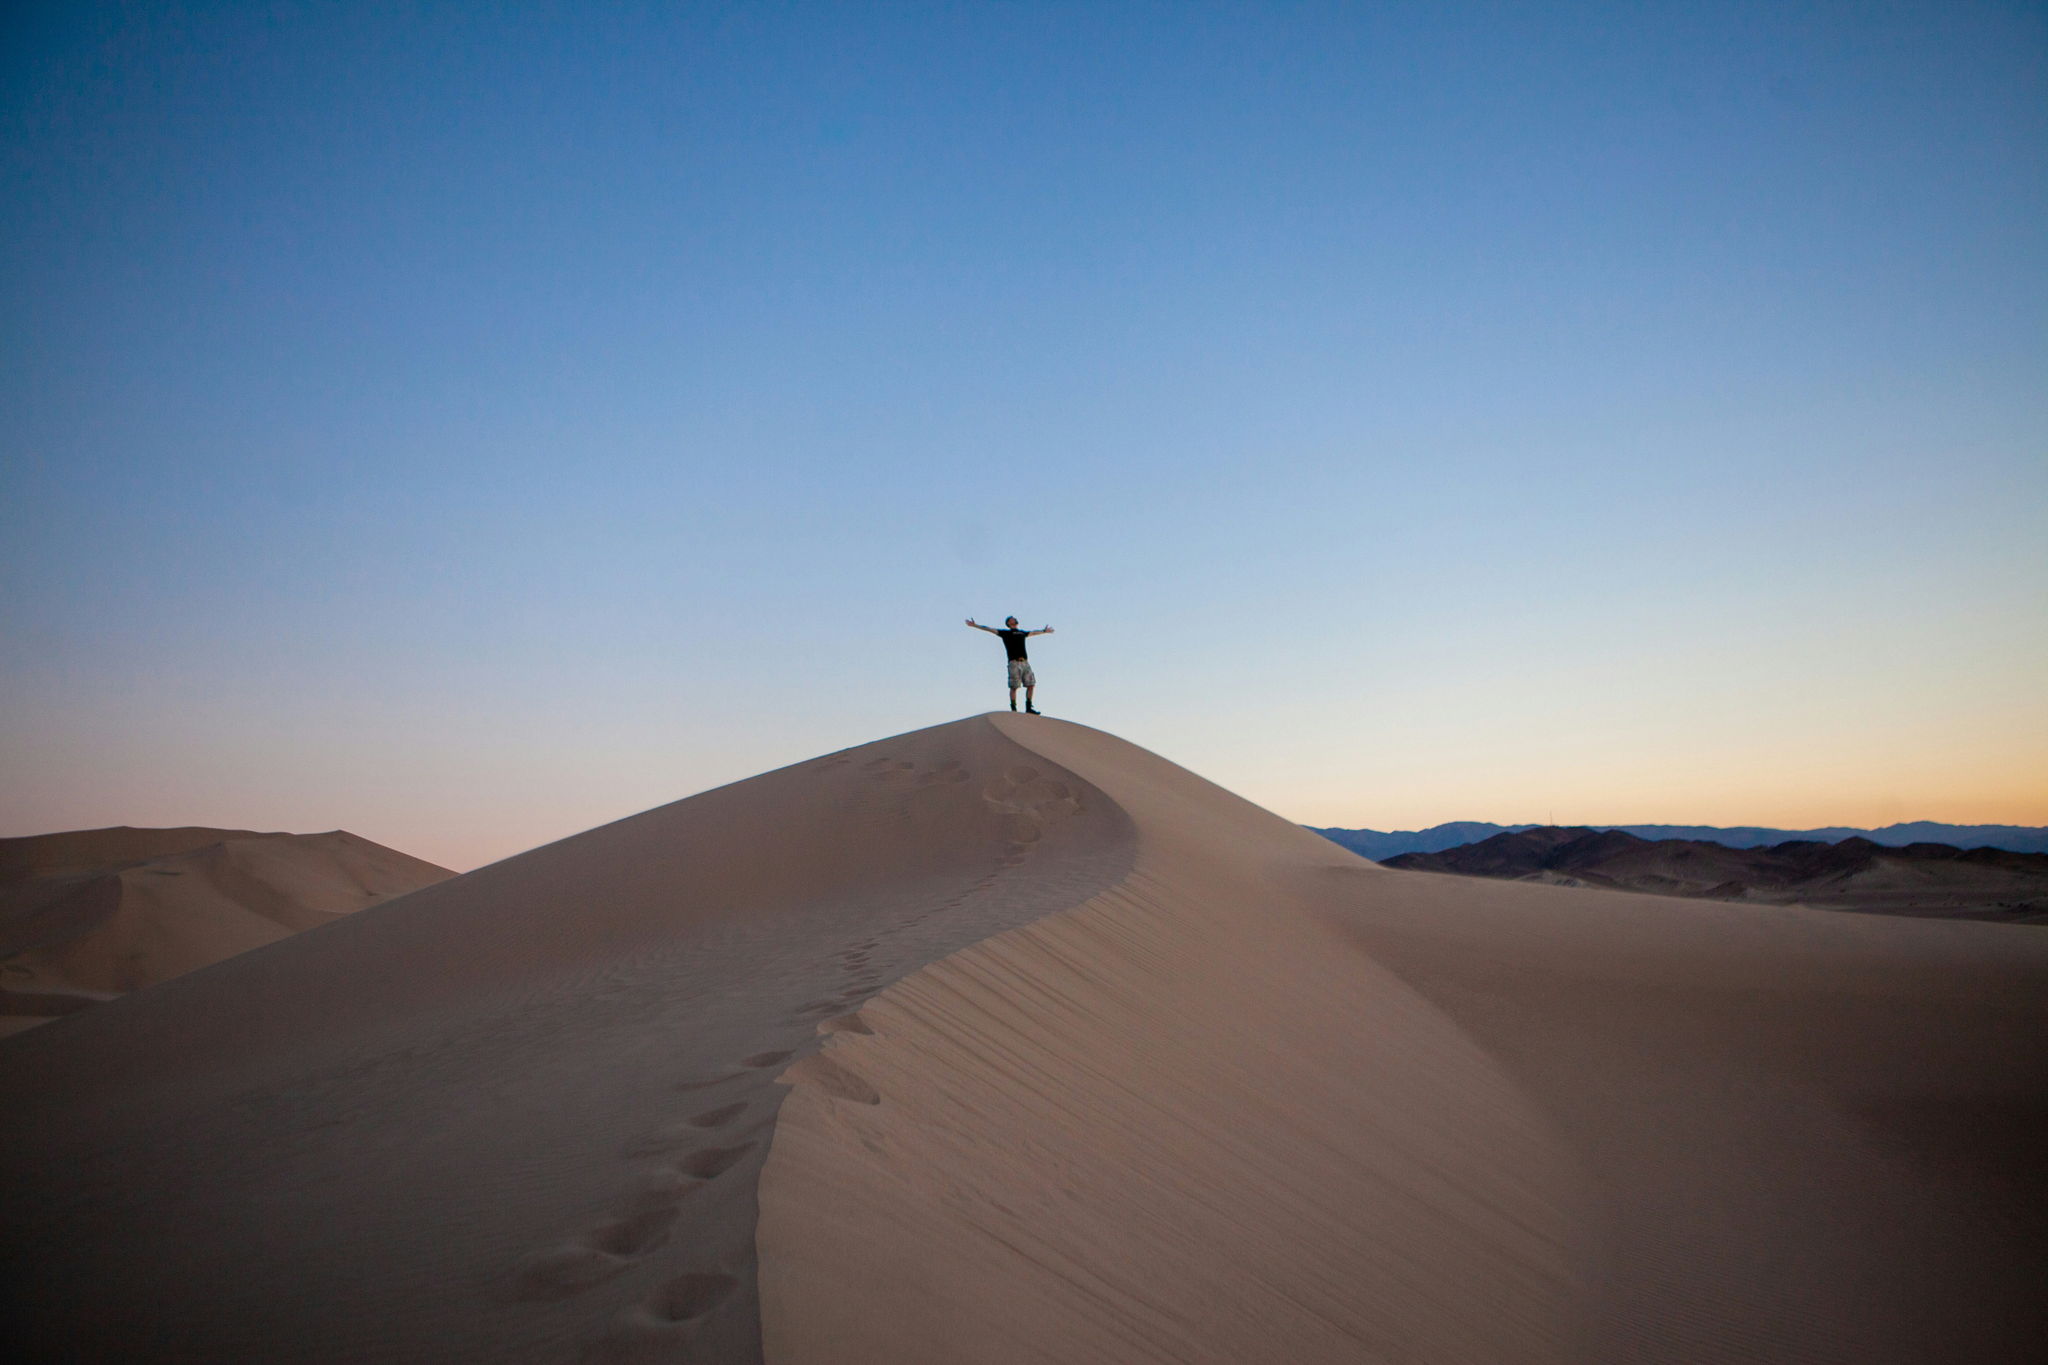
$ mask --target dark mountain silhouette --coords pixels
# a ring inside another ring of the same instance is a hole
[[[1647,840],[1701,840],[1736,848],[1768,847],[1791,841],[1833,843],[1858,837],[1885,847],[1903,847],[1917,843],[1936,842],[1966,848],[1986,847],[2013,852],[2048,854],[2048,827],[1997,825],[1955,825],[1918,820],[1874,829],[1849,827],[1791,830],[1763,827],[1722,827],[1667,825],[1587,826],[1596,830],[1620,830]],[[1534,824],[1505,825],[1461,820],[1410,832],[1308,827],[1366,858],[1379,861],[1410,852],[1437,852],[1475,842],[1499,833],[1516,833],[1540,827]]]
[[[1380,861],[1394,868],[1724,900],[1747,900],[1869,912],[2048,923],[2048,856],[1983,847],[1966,851],[1953,845],[1921,841],[1894,848],[1857,836],[1834,842],[1795,840],[1760,848],[1684,839],[1647,840],[1625,830],[1543,826],[1510,831],[1452,849],[1397,855]]]

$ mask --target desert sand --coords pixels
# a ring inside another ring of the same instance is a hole
[[[5,1227],[0,1253],[15,1348],[31,1360],[1020,1362],[2033,1361],[2043,1338],[2044,1194],[2038,1154],[2048,1067],[2048,937],[2029,927],[1860,917],[1385,871],[1115,737],[1047,718],[974,717],[804,763],[588,831],[0,1043]]]
[[[14,1033],[262,946],[453,875],[449,870],[342,831],[305,835],[191,827],[155,829],[119,827],[0,840],[0,1035]]]

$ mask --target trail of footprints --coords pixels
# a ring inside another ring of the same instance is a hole
[[[688,1198],[744,1162],[760,1144],[744,1138],[746,1119],[758,1102],[743,1099],[715,1104],[668,1128],[647,1135],[624,1149],[628,1158],[653,1158],[658,1164],[643,1185],[625,1198],[613,1217],[576,1238],[530,1255],[522,1264],[511,1288],[514,1299],[528,1302],[561,1300],[580,1294],[625,1273],[669,1244]],[[636,1361],[673,1360],[679,1332],[710,1313],[740,1287],[737,1278],[717,1269],[696,1269],[669,1278],[631,1310],[614,1321],[583,1357],[589,1365],[632,1365]],[[708,1079],[679,1082],[675,1089],[685,1092],[714,1090],[748,1074],[781,1067],[795,1055],[793,1051],[766,1051],[741,1059],[742,1069]],[[743,1140],[703,1145],[733,1131]]]
[[[713,1106],[631,1143],[622,1154],[661,1162],[650,1181],[624,1201],[617,1216],[571,1241],[528,1256],[515,1281],[513,1298],[524,1301],[560,1300],[577,1295],[621,1275],[669,1244],[687,1198],[747,1160],[760,1144],[754,1140],[704,1147],[705,1139],[738,1129],[757,1102],[742,1099]],[[632,1308],[615,1318],[583,1354],[583,1365],[638,1365],[673,1361],[688,1330],[741,1288],[738,1278],[721,1270],[698,1269],[670,1277]],[[739,1069],[716,1077],[675,1083],[677,1092],[711,1091],[752,1073],[782,1068],[798,1054],[795,1049],[765,1051],[742,1058]],[[850,1072],[826,1065],[820,1078],[821,1088],[840,1097],[876,1104],[880,1097]],[[857,1014],[846,1014],[823,1025],[825,1031],[873,1032]]]
[[[529,1302],[562,1300],[585,1292],[627,1272],[669,1244],[688,1198],[745,1161],[760,1143],[746,1138],[743,1126],[755,1102],[742,1100],[713,1104],[676,1124],[643,1136],[625,1148],[624,1156],[658,1163],[648,1182],[627,1197],[612,1218],[569,1241],[534,1253],[523,1262],[513,1284],[513,1298]],[[741,1287],[736,1277],[718,1270],[698,1268],[667,1279],[635,1307],[616,1319],[584,1355],[585,1365],[635,1365],[639,1362],[672,1361],[680,1343],[677,1333],[709,1314]],[[1027,859],[1047,828],[1080,809],[1068,784],[1045,778],[1034,768],[1018,765],[984,785],[981,796],[1004,821],[1005,846],[998,866],[964,891],[905,922],[904,929],[970,902]],[[872,1034],[873,1030],[853,1007],[876,993],[882,974],[872,963],[880,944],[873,938],[854,943],[835,957],[845,983],[837,994],[799,1006],[796,1015],[813,1019],[820,1033]],[[886,788],[910,791],[971,781],[971,773],[956,760],[928,768],[885,757],[860,765],[863,773]],[[828,1056],[811,1058],[805,1080],[838,1099],[872,1105],[881,1099],[869,1083]],[[678,1092],[713,1091],[748,1074],[782,1067],[796,1057],[796,1050],[771,1050],[740,1059],[738,1072],[675,1083]],[[712,1146],[705,1142],[736,1130],[743,1139]],[[853,760],[836,755],[823,766],[844,766]]]
[[[1021,864],[1049,827],[1067,819],[1079,810],[1079,803],[1069,784],[1044,777],[1030,766],[1016,766],[983,786],[982,799],[1005,819],[1007,841],[1002,867],[1013,867]]]
[[[1029,765],[1015,765],[984,785],[981,798],[1004,818],[1006,842],[998,870],[937,909],[953,909],[988,888],[1001,872],[1021,865],[1049,827],[1075,814],[1081,805],[1069,784],[1045,776]],[[963,763],[953,759],[928,768],[883,754],[860,765],[858,770],[883,788],[910,791],[969,782],[973,776]],[[836,755],[823,761],[825,768],[851,764],[851,757]],[[912,925],[929,917],[929,913],[912,919]]]
[[[739,1280],[720,1271],[683,1274],[666,1282],[634,1310],[620,1317],[582,1354],[583,1365],[676,1365],[679,1349],[691,1326],[712,1312],[739,1288]]]
[[[1000,817],[1005,842],[997,866],[963,891],[907,922],[908,928],[934,916],[956,910],[992,889],[1005,875],[1028,861],[1035,845],[1043,838],[1048,828],[1070,817],[1081,808],[1069,784],[1044,777],[1037,769],[1019,764],[983,785],[981,799]]]
[[[615,1208],[615,1216],[569,1241],[532,1254],[522,1263],[513,1285],[512,1298],[528,1302],[561,1300],[586,1292],[634,1268],[670,1243],[688,1198],[748,1160],[760,1144],[745,1137],[748,1111],[760,1109],[759,1101],[737,1100],[714,1105],[627,1145],[622,1155],[659,1163],[647,1181]],[[737,1278],[719,1269],[697,1269],[668,1278],[638,1304],[613,1320],[582,1356],[584,1365],[636,1365],[640,1362],[673,1362],[684,1332],[714,1310],[741,1286]],[[676,1082],[678,1092],[714,1091],[751,1073],[780,1069],[798,1055],[796,1049],[763,1051],[741,1059],[738,1069],[717,1077]],[[880,1101],[871,1087],[847,1070],[820,1059],[815,1084],[836,1097],[872,1104]],[[857,1013],[843,1013],[821,1025],[823,1032],[873,1033]],[[742,1139],[712,1146],[702,1143],[736,1131]]]
[[[1069,784],[1047,777],[1028,765],[1015,765],[983,786],[980,797],[1002,819],[1003,851],[995,868],[959,893],[903,921],[898,930],[915,929],[929,919],[958,909],[990,890],[1007,873],[1027,862],[1033,849],[1049,828],[1079,811],[1080,802]],[[914,789],[971,781],[973,775],[956,760],[922,770],[914,763],[882,756],[861,765],[859,770],[886,787]],[[841,955],[841,962],[850,968],[865,967],[869,943]],[[821,1015],[830,1012],[830,1002],[821,1001],[805,1009]],[[860,998],[862,992],[848,992],[848,1000]]]
[[[950,760],[933,767],[921,768],[914,762],[882,756],[860,765],[860,771],[885,788],[899,790],[914,790],[945,784],[957,784],[969,781],[972,775],[958,760]]]

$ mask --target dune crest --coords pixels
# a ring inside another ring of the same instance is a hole
[[[1132,816],[1137,848],[1130,876],[1084,905],[988,940],[912,975],[860,1011],[865,1025],[794,1070],[762,1185],[761,1247],[765,1358],[776,1365],[870,1362],[1084,1363],[1401,1360],[1572,1361],[1580,1293],[1570,1252],[1584,1183],[1542,1114],[1469,1036],[1325,920],[1333,888],[1398,878],[1129,744],[1077,727],[998,722],[1015,739],[1097,784]]]
[[[1081,902],[1128,871],[1128,821],[1096,791],[976,717],[811,760],[590,830],[25,1034],[0,1049],[0,1159],[10,1236],[0,1239],[0,1273],[17,1353],[28,1360],[250,1360],[344,1364],[759,1360],[754,1184],[783,1092],[773,1077],[815,1048],[823,1020],[851,1035],[862,1003],[901,975],[990,934]]]
[[[775,1365],[1158,1361],[1839,1362],[2030,1361],[2043,1337],[2044,1199],[2036,1147],[2048,1085],[2048,954],[2035,931],[1994,925],[1890,921],[1378,870],[1113,736],[997,717],[1005,733],[1098,787],[1129,814],[1137,843],[1130,876],[1085,904],[961,950],[883,992],[791,1082],[762,1182],[761,1273],[766,1359]]]
[[[1769,1361],[2020,1365],[2043,1338],[2042,1094],[2048,1093],[2048,935],[2015,926],[1865,918],[1378,869],[1127,742],[1061,721],[1000,715],[965,719],[812,760],[614,822],[31,1030],[0,1047],[1,1303],[17,1358],[351,1365],[692,1362],[864,1365],[1256,1361],[1620,1365]]]

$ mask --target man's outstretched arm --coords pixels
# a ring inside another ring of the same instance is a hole
[[[983,625],[968,617],[964,623],[971,627],[991,633],[999,633],[995,628]]]
[[[1054,633],[1054,629],[1048,625],[1038,630],[1027,632],[1027,634],[1033,636]]]

